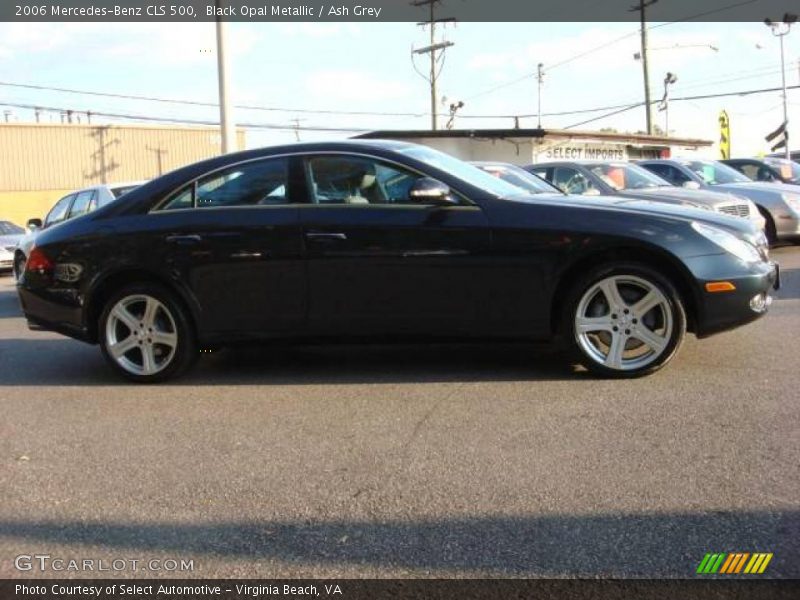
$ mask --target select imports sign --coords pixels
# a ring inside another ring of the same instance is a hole
[[[537,161],[584,160],[605,160],[624,161],[629,159],[626,145],[622,144],[565,143],[561,143],[542,148],[537,153]]]

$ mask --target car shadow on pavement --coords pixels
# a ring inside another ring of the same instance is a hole
[[[21,318],[23,315],[15,288],[9,287],[10,288],[0,290],[0,319],[9,318]],[[6,283],[4,280],[2,283]]]
[[[325,345],[265,344],[232,348],[201,356],[193,369],[180,378],[166,382],[162,386],[229,385],[273,385],[454,382],[477,381],[543,381],[576,379],[588,376],[551,348],[530,344],[479,344]],[[99,348],[73,340],[47,337],[0,339],[0,386],[97,385],[136,385],[115,374],[102,357]]]
[[[57,521],[0,521],[0,539],[28,552],[54,553],[54,545],[94,546],[111,553],[169,552],[173,558],[195,559],[195,576],[203,576],[203,561],[234,559],[279,561],[313,571],[314,566],[336,565],[460,573],[475,576],[692,577],[706,552],[773,552],[766,577],[800,577],[800,510],[768,511],[713,511],[682,513],[473,517],[399,521],[276,521],[201,523],[140,523]]]

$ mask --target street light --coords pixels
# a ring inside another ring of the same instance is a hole
[[[669,86],[675,84],[678,79],[676,74],[669,72],[668,71],[664,79],[664,94],[659,104],[659,111],[665,111],[665,135],[669,137]]]
[[[785,158],[790,160],[790,153],[788,129],[788,103],[785,70],[784,38],[790,31],[792,26],[798,19],[797,15],[785,13],[781,22],[775,22],[768,18],[763,21],[771,30],[774,36],[779,37],[780,41],[782,86],[784,126],[784,142]]]

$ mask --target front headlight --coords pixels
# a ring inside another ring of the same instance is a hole
[[[781,195],[785,203],[796,213],[800,215],[800,195],[788,193],[782,193]]]
[[[694,230],[729,253],[746,262],[759,262],[761,257],[756,247],[744,240],[722,229],[701,223],[693,221],[692,226]]]

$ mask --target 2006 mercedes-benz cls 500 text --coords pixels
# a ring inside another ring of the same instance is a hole
[[[202,348],[255,339],[400,340],[420,339],[561,340],[587,368],[602,375],[629,377],[655,372],[675,355],[687,330],[702,337],[750,322],[766,311],[779,279],[777,265],[769,261],[765,236],[745,220],[706,211],[632,199],[529,194],[466,163],[426,147],[384,140],[300,144],[239,152],[187,166],[142,185],[110,205],[41,232],[17,287],[30,327],[53,330],[100,346],[107,360],[120,373],[137,381],[162,381],[187,369]]]

